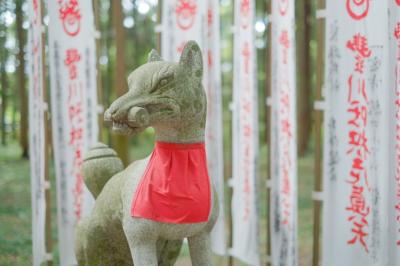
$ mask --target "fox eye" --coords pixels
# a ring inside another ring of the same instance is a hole
[[[169,80],[168,78],[164,78],[160,80],[159,83],[159,87],[162,87],[168,84]]]
[[[165,77],[159,80],[156,86],[155,86],[151,89],[150,93],[156,93],[154,92],[161,93],[170,86],[167,85],[169,84],[172,79],[173,81],[173,76],[167,76],[169,77]]]

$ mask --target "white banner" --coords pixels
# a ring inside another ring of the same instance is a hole
[[[193,40],[197,42],[203,52],[204,66],[207,58],[204,50],[207,46],[207,1],[193,0],[164,0],[162,4],[163,9],[162,14],[163,21],[162,28],[162,56],[164,60],[178,62],[185,45],[189,40]],[[206,72],[205,70],[204,77],[207,77]]]
[[[257,201],[256,194],[258,143],[258,129],[257,84],[256,51],[254,43],[255,37],[254,31],[255,1],[251,0],[235,0],[235,10],[234,60],[233,107],[233,190],[232,206],[233,234],[233,245],[231,254],[246,263],[253,265],[260,265],[259,248],[259,239]]]
[[[29,145],[30,159],[31,189],[32,219],[32,242],[33,254],[32,265],[38,266],[46,260],[45,235],[45,214],[46,210],[45,193],[45,136],[44,119],[45,105],[43,101],[44,92],[43,89],[43,76],[42,65],[43,61],[42,52],[42,36],[41,1],[36,1],[30,0],[28,3],[29,29],[28,34],[28,48],[29,102],[29,131],[30,147]]]
[[[208,32],[207,36],[208,42],[208,46],[205,51],[207,58],[206,63],[208,67],[208,85],[206,86],[207,98],[207,111],[206,136],[206,147],[208,162],[208,169],[209,173],[212,178],[218,194],[219,205],[220,209],[219,216],[211,234],[211,238],[212,250],[217,254],[222,255],[226,255],[226,240],[224,208],[224,171],[223,148],[223,130],[222,107],[221,69],[220,44],[220,26],[219,1],[208,0]]]
[[[296,46],[295,37],[295,9],[294,0],[272,0],[272,34],[271,38],[272,48],[271,58],[272,64],[272,90],[271,94],[272,104],[271,109],[272,113],[271,122],[271,154],[271,215],[270,219],[271,229],[271,255],[272,265],[298,265],[297,250],[297,167],[296,126],[296,57],[295,50]]]
[[[61,266],[77,264],[74,252],[75,227],[81,218],[90,213],[94,200],[84,184],[81,170],[84,152],[97,142],[98,133],[97,110],[95,35],[92,1],[66,0],[48,1],[49,23],[49,47],[51,94],[53,141],[57,182],[58,232]]]
[[[389,73],[390,76],[389,81],[389,103],[390,109],[389,118],[391,122],[390,127],[390,148],[389,193],[389,263],[391,265],[400,265],[400,0],[389,0],[389,11],[390,21],[389,34],[390,38]]]
[[[393,88],[388,83],[388,1],[350,0],[344,1],[328,0],[327,4],[326,41],[326,93],[327,110],[325,114],[324,173],[323,266],[352,265],[368,266],[396,265],[388,262],[388,216],[387,185],[389,164],[388,163],[388,90]]]
[[[202,50],[204,70],[203,83],[206,90],[208,102],[207,105],[207,122],[205,136],[208,166],[210,176],[216,188],[219,197],[220,211],[219,217],[211,235],[212,239],[212,251],[223,256],[226,252],[225,226],[224,211],[223,152],[222,125],[222,109],[220,65],[219,1],[181,0],[165,0],[163,3],[162,19],[163,17],[162,34],[162,56],[164,60],[173,61],[177,62],[187,41],[192,40],[196,41]]]

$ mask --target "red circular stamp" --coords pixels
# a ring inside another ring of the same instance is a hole
[[[81,24],[81,15],[78,3],[79,2],[75,0],[72,0],[62,3],[62,1],[59,1],[60,6],[59,11],[59,13],[63,28],[65,32],[66,33],[71,36],[75,36],[80,32]]]
[[[191,28],[194,24],[197,12],[197,5],[196,1],[192,0],[178,0],[176,5],[175,12],[178,27],[183,30],[187,30]]]
[[[279,11],[282,16],[286,15],[287,12],[289,8],[289,0],[281,0],[277,3],[279,4],[278,9],[279,7]]]
[[[346,7],[347,11],[351,17],[355,20],[360,20],[364,18],[368,15],[370,3],[370,0],[347,0],[346,3]],[[397,1],[398,4],[399,2],[399,0],[395,0]]]
[[[240,5],[240,12],[241,24],[243,28],[247,28],[249,24],[250,12],[250,0],[241,0]]]

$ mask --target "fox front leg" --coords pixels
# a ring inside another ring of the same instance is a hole
[[[190,255],[192,263],[193,266],[211,266],[212,264],[212,259],[210,245],[210,233],[208,232],[203,232],[199,234],[189,238],[188,241],[189,243]]]
[[[158,266],[157,251],[157,238],[156,229],[153,222],[143,219],[135,219],[130,216],[130,212],[126,210],[125,215],[123,222],[123,230],[128,242],[131,255],[135,266]]]
[[[156,266],[158,265],[156,248],[156,242],[150,241],[144,241],[142,242],[138,242],[133,245],[131,249],[131,252],[133,256],[134,265],[141,266]]]

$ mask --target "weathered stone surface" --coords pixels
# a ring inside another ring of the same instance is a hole
[[[209,234],[217,218],[218,212],[217,196],[214,189],[212,193],[212,209],[208,223],[178,224],[162,223],[140,218],[131,218],[131,201],[148,162],[149,158],[133,162],[125,169],[114,151],[103,144],[97,144],[85,157],[83,169],[85,182],[96,199],[96,203],[91,216],[81,222],[77,230],[76,254],[80,265],[133,265],[145,266],[160,265],[173,265],[179,253],[183,238],[188,238],[193,265],[211,265],[210,239]],[[164,62],[154,49],[149,55],[149,61],[131,73],[128,78],[129,91],[112,103],[104,116],[106,122],[112,125],[114,131],[123,134],[135,134],[150,126],[155,129],[157,141],[180,143],[191,143],[204,142],[204,133],[206,118],[206,98],[202,83],[203,67],[201,50],[195,42],[191,41],[185,46],[179,63]]]

